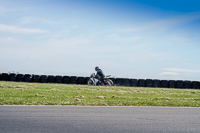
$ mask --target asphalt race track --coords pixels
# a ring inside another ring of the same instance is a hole
[[[200,133],[200,108],[183,108],[161,107],[111,107],[75,106],[0,106],[0,133],[135,133],[196,133]]]

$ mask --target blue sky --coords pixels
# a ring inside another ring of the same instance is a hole
[[[200,80],[200,11],[200,0],[150,0],[90,0],[0,0],[0,62],[0,72],[14,71],[15,72],[35,74],[81,76],[89,76],[94,70],[95,66],[102,68],[106,75],[111,75],[115,77],[151,79],[199,80]]]

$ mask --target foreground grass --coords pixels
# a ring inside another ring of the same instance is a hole
[[[200,90],[190,89],[179,89],[157,88],[133,87],[106,87],[96,86],[78,85],[56,84],[27,83],[19,82],[4,82],[0,81],[0,105],[78,105],[101,106],[162,106],[185,107],[200,107]]]

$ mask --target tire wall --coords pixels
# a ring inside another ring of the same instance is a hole
[[[57,76],[51,75],[42,75],[28,74],[24,74],[6,73],[0,73],[0,81],[4,81],[23,82],[27,82],[46,83],[54,83],[71,84],[75,84],[86,85],[88,80],[90,79],[90,77],[86,77],[70,76],[65,76],[55,75]],[[150,79],[138,79],[120,78],[108,78],[111,79],[116,86],[138,87],[156,87],[161,88],[159,87],[166,88],[174,88],[185,89],[183,88],[192,89],[200,89],[200,81],[193,81],[175,80],[168,80]]]
[[[130,79],[126,78],[122,78],[121,81],[121,85],[124,86],[130,86]]]
[[[70,78],[69,76],[63,76],[62,81],[62,83],[67,84],[69,84]]]
[[[137,87],[138,85],[138,80],[136,79],[130,79],[130,86],[133,87]]]
[[[8,81],[9,79],[9,74],[5,73],[2,73],[1,77],[2,81]]]
[[[41,75],[40,78],[39,82],[40,80],[40,83],[47,83],[47,75]]]
[[[138,79],[138,86],[141,87],[145,87],[146,85],[145,79]]]
[[[47,82],[50,83],[54,83],[55,81],[55,76],[51,75],[48,75],[47,78]]]
[[[176,81],[174,80],[169,80],[168,83],[168,88],[175,88],[175,85]]]
[[[161,87],[161,83],[160,80],[156,79],[154,79],[153,82],[153,87]]]
[[[16,74],[14,73],[10,73],[9,76],[9,81],[16,81]]]
[[[19,82],[23,82],[23,76],[25,75],[21,74],[17,74],[16,77],[16,81]]]
[[[166,80],[161,80],[160,84],[161,82],[161,87],[166,88],[168,88],[168,81]]]
[[[63,77],[59,75],[58,75],[56,76],[55,77],[55,83],[62,83],[62,79]]]
[[[77,84],[77,78],[78,80],[77,76],[71,76],[70,79],[70,84]]]
[[[23,77],[23,81],[26,82],[31,82],[32,78],[32,75],[28,74],[25,74]]]
[[[40,81],[40,75],[32,75],[32,77],[31,81],[34,82],[39,83]]]
[[[115,83],[116,86],[124,86],[122,84],[122,80],[124,79],[120,78],[116,78]]]
[[[90,78],[91,77],[85,77],[85,84],[87,84],[87,83]]]
[[[85,84],[85,77],[78,77],[77,80],[77,84],[83,84],[81,85]]]
[[[183,82],[184,88],[192,88],[192,84],[191,83],[193,82],[189,81],[185,81]]]
[[[153,80],[151,79],[146,79],[146,87],[153,87]]]
[[[179,80],[178,81],[177,79],[175,88],[183,88],[184,84],[183,86],[183,81]]]

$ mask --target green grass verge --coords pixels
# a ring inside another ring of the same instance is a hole
[[[58,84],[49,84],[35,83],[13,82],[6,82],[0,81],[0,105],[67,105],[100,106],[161,106],[184,107],[200,107],[200,90],[194,89],[180,89],[158,88],[133,87],[120,87],[94,86],[80,85]]]

